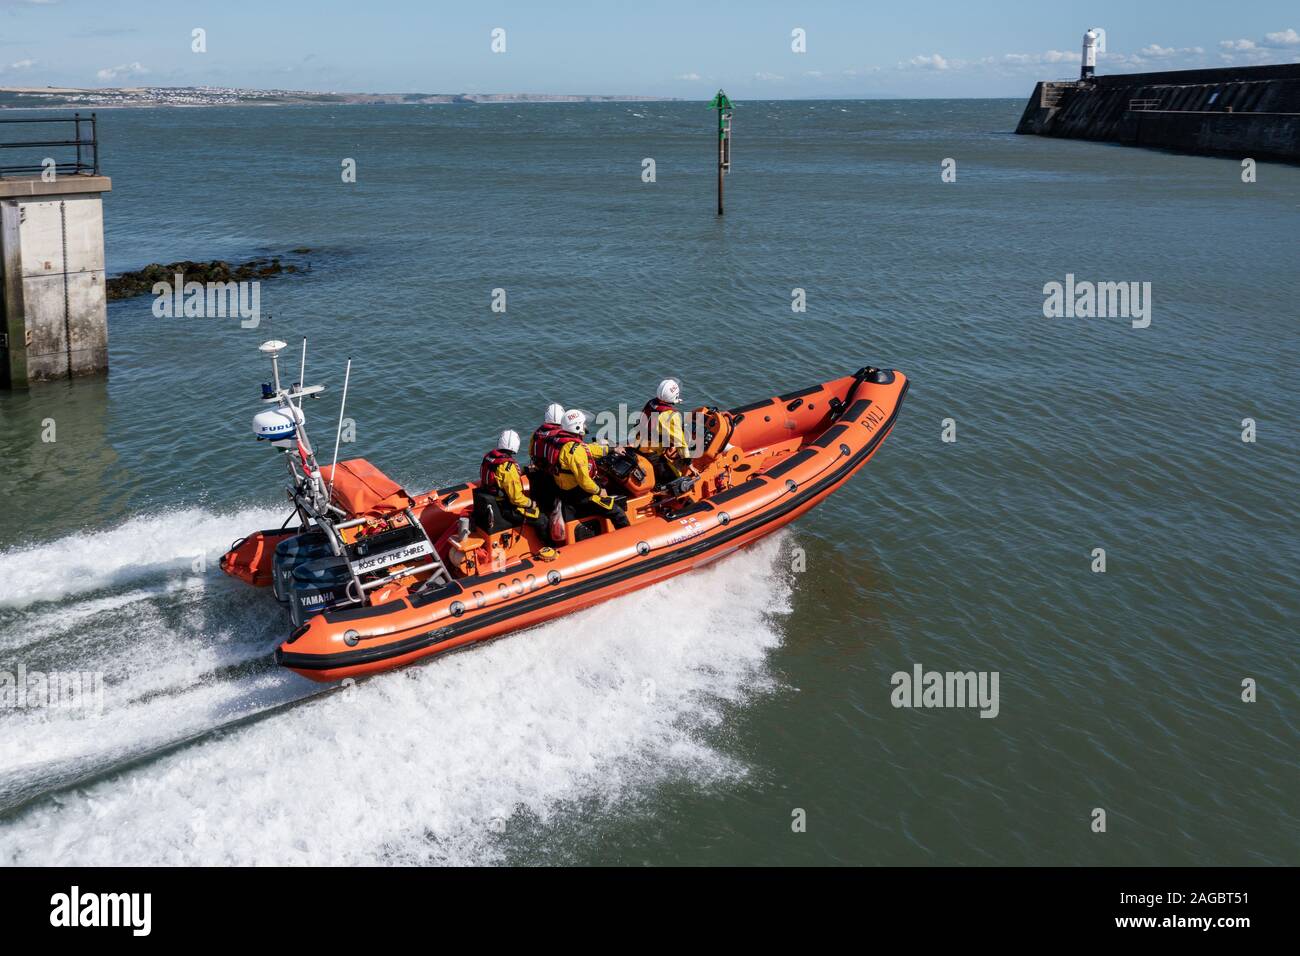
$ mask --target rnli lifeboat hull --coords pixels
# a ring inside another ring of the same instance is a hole
[[[733,440],[764,466],[726,490],[669,517],[656,517],[564,547],[553,562],[530,557],[495,573],[464,577],[431,592],[415,593],[379,605],[324,613],[311,619],[276,649],[277,662],[311,679],[326,682],[376,673],[531,627],[702,566],[782,528],[832,494],[868,462],[894,426],[909,383],[896,371],[870,369],[866,380],[861,373],[731,410],[736,419]],[[762,450],[782,445],[782,454],[762,459]]]

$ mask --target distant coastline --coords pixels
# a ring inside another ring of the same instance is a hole
[[[314,105],[343,105],[535,103],[665,102],[679,99],[674,97],[621,95],[498,93],[487,94],[467,93],[445,94],[410,93],[320,93],[305,91],[210,87],[135,87],[101,88],[0,86],[0,109],[56,108],[176,107]]]

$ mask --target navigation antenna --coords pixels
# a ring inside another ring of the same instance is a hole
[[[316,395],[325,390],[323,385],[307,386],[300,381],[285,389],[281,377],[278,362],[279,355],[288,345],[279,340],[269,340],[259,345],[259,350],[272,360],[273,381],[262,385],[262,399],[265,404],[276,406],[254,417],[253,430],[259,440],[269,440],[271,444],[288,452],[298,451],[303,481],[300,491],[310,496],[314,510],[323,512],[328,508],[329,500],[325,495],[325,487],[308,433],[302,403],[303,397]],[[305,374],[306,340],[304,336],[300,366],[301,374]],[[294,459],[291,453],[288,460],[288,466],[297,483]]]
[[[345,372],[345,379],[340,406],[338,424],[336,430],[336,443],[334,449],[333,461],[329,486],[329,495],[332,499],[332,490],[336,474],[341,431],[344,419],[344,412],[350,379],[351,358],[349,356]]]

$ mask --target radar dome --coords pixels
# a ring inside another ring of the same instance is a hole
[[[255,415],[252,425],[254,433],[258,440],[267,440],[278,443],[296,437],[297,426],[303,423],[305,419],[303,413],[299,408],[290,405],[265,410]]]

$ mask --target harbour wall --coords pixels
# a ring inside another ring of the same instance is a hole
[[[20,388],[34,382],[106,372],[108,365],[102,194],[111,190],[111,180],[101,175],[71,175],[48,182],[37,176],[0,179],[0,361],[0,388]]]
[[[1016,133],[1082,139],[1203,154],[1300,163],[1300,64],[1275,65],[1098,76],[1083,81],[1038,82],[1017,127]]]

